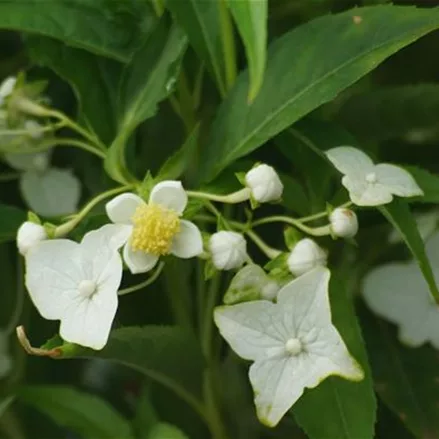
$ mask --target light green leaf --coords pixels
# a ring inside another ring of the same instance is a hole
[[[202,355],[197,342],[192,334],[180,327],[150,325],[142,327],[126,327],[111,332],[109,341],[103,350],[96,351],[69,344],[58,346],[52,342],[46,344],[45,348],[59,348],[59,355],[56,359],[64,359],[80,357],[85,358],[97,357],[114,361],[135,369],[172,390],[203,416],[204,409],[201,403],[202,395],[202,375],[204,364]]]
[[[438,373],[439,367],[439,358],[436,350],[430,346],[415,348],[404,347],[397,341],[395,328],[369,313],[361,312],[361,319],[375,381],[375,388],[382,401],[388,406],[413,434],[417,438],[434,438],[439,437]]]
[[[400,234],[413,255],[419,266],[430,289],[432,295],[436,301],[439,301],[439,292],[430,263],[426,255],[423,241],[418,229],[416,222],[411,213],[407,203],[399,199],[395,199],[392,203],[378,208],[381,212]]]
[[[164,22],[161,22],[139,50],[134,56],[132,62],[127,65],[123,75],[119,96],[120,115],[119,120],[119,133],[108,151],[105,163],[106,170],[113,179],[122,182],[126,180],[125,148],[130,136],[140,123],[154,115],[157,110],[157,104],[171,93],[173,89],[181,59],[187,46],[186,38],[180,28],[174,27],[168,32],[165,27]]]
[[[148,5],[144,2],[116,2],[112,0],[59,0],[49,3],[45,0],[14,0],[0,2],[0,29],[7,29],[38,34],[54,38],[74,47],[78,47],[94,53],[123,61],[128,61],[137,47],[146,29],[151,25],[147,22],[150,18],[145,12]]]
[[[183,1],[175,0],[167,1],[167,6],[171,11],[174,16],[177,23],[185,30],[191,44],[201,60],[205,62],[208,69],[215,79],[222,94],[225,94],[225,73],[223,69],[223,50],[219,14],[219,7],[218,0],[189,0]]]
[[[249,87],[248,71],[241,74],[232,90],[221,106],[202,154],[203,166],[201,180],[210,180],[230,163],[258,148],[271,138],[296,121],[321,105],[331,100],[340,92],[366,74],[391,55],[439,26],[439,9],[420,9],[387,5],[373,7],[357,8],[338,14],[321,17],[305,24],[285,34],[269,47],[264,83],[255,101],[248,106],[246,97]],[[354,17],[361,17],[361,23]]]
[[[0,243],[15,240],[17,231],[20,226],[27,218],[26,212],[12,206],[0,204]]]
[[[80,434],[85,438],[94,439],[98,438],[102,439],[106,438],[111,439],[117,438],[124,439],[129,439],[133,437],[129,423],[114,409],[105,401],[94,395],[83,392],[67,386],[54,386],[34,385],[23,387],[18,394],[19,399],[49,417],[56,423],[61,426],[70,428]]]
[[[262,85],[263,81],[266,62],[267,28],[268,0],[242,0],[238,1],[234,0],[227,0],[228,4],[244,43],[246,51],[249,66],[250,86],[248,97],[249,102],[252,102],[255,98]]]
[[[188,439],[188,437],[180,430],[176,427],[170,424],[164,423],[159,423],[153,428],[148,437],[148,439]]]
[[[32,60],[37,64],[47,66],[70,84],[74,91],[79,104],[79,111],[80,117],[98,136],[105,144],[109,144],[114,138],[116,133],[117,107],[117,99],[118,87],[122,68],[122,64],[106,58],[89,53],[83,50],[70,47],[61,42],[50,38],[33,36],[25,41]]]
[[[333,323],[340,333],[350,352],[360,363],[365,373],[365,378],[360,382],[352,382],[336,377],[330,377],[313,389],[306,390],[303,396],[295,405],[292,410],[296,420],[311,439],[374,439],[374,429],[376,414],[376,404],[371,373],[369,368],[367,355],[351,298],[348,296],[345,286],[334,277],[330,283],[330,298]]]

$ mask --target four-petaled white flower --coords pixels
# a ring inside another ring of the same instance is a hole
[[[246,241],[242,234],[230,231],[221,231],[213,234],[209,240],[209,248],[212,258],[213,265],[220,270],[230,270],[242,266],[248,258],[247,253],[247,246]]]
[[[364,376],[360,366],[350,355],[339,333],[332,323],[328,292],[328,285],[330,273],[326,268],[319,267],[314,270],[287,284],[279,292],[276,304],[263,300],[216,308],[214,317],[221,334],[240,357],[254,362],[250,368],[249,376],[255,395],[255,403],[260,421],[269,426],[275,426],[283,416],[301,396],[306,388],[314,388],[324,379],[331,375],[337,375],[352,380],[361,380]]]
[[[292,274],[296,276],[300,276],[318,266],[326,266],[327,260],[327,255],[326,251],[319,247],[317,243],[311,239],[305,238],[297,242],[291,252],[287,260],[287,264]]]
[[[2,106],[6,98],[10,95],[11,95],[15,87],[17,79],[16,78],[11,76],[12,77],[7,77],[0,85],[0,106]]]
[[[28,251],[42,241],[47,240],[47,234],[45,228],[41,225],[29,221],[25,221],[19,228],[17,232],[17,246],[20,254],[24,256],[26,255]]]
[[[373,312],[385,319],[397,325],[399,329],[398,335],[401,342],[413,347],[417,347],[427,342],[431,343],[435,348],[439,349],[439,306],[430,295],[429,288],[416,261],[405,263],[391,263],[375,268],[365,277],[363,287],[363,296],[367,304]],[[435,233],[426,243],[426,252],[432,267],[439,267],[439,233]],[[438,279],[439,270],[435,268],[436,279]]]
[[[197,226],[191,222],[180,218],[184,211],[187,204],[187,195],[180,181],[163,181],[154,186],[150,194],[148,204],[138,196],[132,193],[127,193],[117,196],[106,205],[107,214],[112,222],[123,226],[128,230],[129,238],[123,249],[124,260],[132,273],[142,273],[151,270],[156,264],[160,256],[171,254],[181,258],[192,258],[202,253],[203,247],[201,233]]]
[[[105,346],[118,305],[117,292],[121,281],[123,266],[118,250],[127,241],[127,230],[110,224],[97,230],[87,233],[79,244],[73,241],[65,239],[47,240],[32,248],[26,253],[26,285],[33,303],[44,318],[51,320],[60,320],[60,335],[66,341],[99,350]]]
[[[330,226],[331,231],[335,236],[343,238],[350,238],[356,235],[358,231],[358,220],[356,214],[352,210],[345,208],[335,208],[329,216]]]
[[[328,158],[337,170],[344,174],[342,181],[343,186],[348,190],[351,201],[355,204],[361,206],[376,206],[390,203],[395,195],[402,197],[422,196],[423,192],[414,179],[407,171],[397,166],[386,163],[375,165],[369,157],[365,153],[358,149],[346,146],[342,146],[328,150],[326,154]]]
[[[246,172],[245,179],[247,187],[250,188],[252,196],[255,200],[261,203],[275,201],[281,198],[283,190],[283,185],[278,175],[272,166],[261,164]]]
[[[2,330],[0,330],[0,380],[7,376],[11,369],[12,365],[12,360],[10,355],[8,351],[8,337],[6,333]]]

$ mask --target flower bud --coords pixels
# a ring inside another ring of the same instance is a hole
[[[308,238],[304,238],[297,243],[290,254],[287,261],[288,266],[292,274],[296,276],[299,276],[309,271],[318,266],[325,266],[327,261],[327,253],[312,240]]]
[[[283,185],[279,177],[274,168],[265,164],[262,164],[255,167],[248,172],[245,177],[246,184],[250,188],[253,198],[257,201],[261,203],[278,200],[282,195],[283,189]]]
[[[17,79],[16,78],[11,76],[11,77],[6,78],[0,85],[0,105],[2,105],[5,98],[12,94],[13,91],[16,84]]]
[[[331,231],[335,236],[343,238],[350,238],[356,235],[358,228],[358,222],[356,214],[352,210],[344,208],[336,208],[329,216],[330,225]]]
[[[274,280],[267,280],[267,282],[262,286],[260,295],[262,299],[271,301],[275,299],[281,287],[279,283]]]
[[[220,270],[228,270],[240,267],[247,259],[247,255],[246,242],[242,234],[229,231],[221,231],[213,234],[210,238],[209,243],[209,247],[212,257],[212,261],[215,267]]]
[[[43,226],[29,221],[27,221],[22,224],[18,230],[17,235],[17,246],[19,251],[21,255],[25,256],[29,249],[37,244],[41,241],[47,239],[47,235],[45,230]]]

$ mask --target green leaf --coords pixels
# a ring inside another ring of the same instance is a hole
[[[365,373],[365,378],[359,382],[352,382],[336,377],[330,377],[313,389],[307,389],[301,398],[292,409],[295,419],[311,439],[372,439],[374,435],[376,404],[373,388],[372,378],[368,363],[367,355],[362,337],[353,306],[352,298],[348,296],[346,289],[338,279],[332,278],[330,284],[330,301],[334,324],[340,333],[350,352],[361,365]]]
[[[27,218],[27,213],[15,207],[7,205],[0,204],[0,243],[15,240],[16,238],[17,231],[20,226]]]
[[[55,386],[33,385],[23,387],[18,394],[19,399],[49,417],[56,423],[61,426],[71,428],[85,438],[93,439],[98,438],[113,438],[128,439],[133,437],[129,423],[114,409],[106,402],[98,397],[66,386]]]
[[[179,150],[174,153],[171,157],[169,157],[160,169],[157,176],[157,180],[174,180],[180,178],[185,172],[191,163],[197,148],[200,129],[200,124],[197,124]]]
[[[244,43],[246,51],[249,66],[250,86],[248,97],[248,101],[251,102],[255,99],[262,85],[266,63],[267,27],[268,0],[242,0],[238,1],[234,0],[227,0],[228,4]]]
[[[151,325],[142,327],[127,327],[112,331],[108,342],[104,349],[99,351],[77,347],[67,344],[59,347],[60,356],[56,359],[65,359],[79,357],[91,358],[91,357],[108,359],[120,363],[137,370],[172,390],[201,414],[205,412],[200,402],[202,398],[202,374],[204,365],[202,355],[197,342],[192,334],[180,327],[160,326]]]
[[[439,437],[438,373],[439,363],[437,351],[429,345],[414,349],[403,346],[397,341],[395,327],[377,318],[370,313],[362,312],[361,319],[375,381],[375,389],[382,400],[412,432],[416,438],[434,438]]]
[[[116,133],[117,109],[117,99],[118,85],[120,80],[122,65],[116,61],[92,54],[80,49],[73,48],[53,39],[35,36],[27,39],[27,44],[32,60],[37,64],[47,66],[70,84],[74,91],[79,104],[79,111],[80,117],[98,136],[105,144],[109,144],[114,138]]]
[[[385,206],[381,206],[379,209],[381,212],[400,234],[413,255],[419,266],[430,289],[432,295],[436,301],[439,301],[439,292],[431,266],[426,254],[423,241],[418,229],[416,222],[411,213],[407,203],[399,199],[395,199],[392,203]]]
[[[105,167],[110,176],[117,181],[123,182],[127,180],[127,174],[125,160],[125,149],[130,136],[140,123],[154,115],[157,110],[157,104],[171,93],[177,76],[181,58],[187,46],[185,36],[179,28],[174,27],[168,32],[165,27],[163,20],[134,56],[132,62],[126,66],[122,79],[119,97],[119,105],[121,112],[119,118],[119,134],[109,149],[105,162]]]
[[[176,427],[170,424],[164,423],[159,423],[153,428],[148,437],[148,439],[188,439],[188,437],[180,430]]]
[[[209,140],[203,150],[202,159],[203,165],[202,180],[210,180],[230,163],[258,148],[271,138],[296,121],[321,105],[333,99],[336,95],[366,74],[391,55],[439,26],[439,9],[420,9],[387,5],[374,7],[357,8],[338,14],[321,17],[305,24],[285,34],[269,47],[264,83],[255,101],[248,106],[246,96],[249,86],[248,71],[241,74],[235,85],[222,105],[212,127]],[[354,17],[362,17],[361,23]]]
[[[81,48],[94,53],[123,61],[128,61],[138,46],[139,41],[150,26],[151,17],[146,13],[147,2],[115,2],[111,0],[59,0],[49,3],[45,0],[7,0],[0,2],[0,29],[7,29],[47,36],[64,42],[70,46]]]
[[[223,50],[219,14],[219,5],[217,0],[188,0],[184,1],[172,0],[167,2],[167,6],[171,11],[174,16],[176,21],[185,31],[191,44],[202,61],[204,61],[208,69],[217,82],[220,91],[225,95],[225,74],[222,67],[223,63]]]
[[[12,396],[8,396],[0,400],[0,421],[3,415],[14,401],[16,397]]]
[[[423,190],[424,194],[423,196],[411,198],[407,201],[415,201],[426,203],[439,203],[439,176],[438,176],[427,171],[414,166],[403,166],[413,176],[420,187]]]

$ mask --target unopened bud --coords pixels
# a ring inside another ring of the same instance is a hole
[[[274,168],[265,164],[261,164],[252,169],[246,174],[245,179],[247,186],[251,189],[252,196],[255,200],[261,203],[275,201],[281,198],[283,190],[283,185],[279,177]]]
[[[6,98],[10,95],[11,95],[13,91],[16,84],[17,79],[16,78],[11,76],[11,77],[6,78],[0,85],[0,106],[2,105],[5,99]]]
[[[25,256],[26,254],[31,248],[47,238],[46,232],[43,226],[38,224],[33,223],[29,221],[27,221],[22,224],[18,230],[17,235],[17,246],[19,251],[21,255]]]
[[[312,239],[304,238],[295,245],[288,258],[287,263],[292,275],[299,276],[309,271],[318,266],[325,266],[327,262],[327,255],[325,251],[315,243]]]
[[[330,214],[329,218],[331,230],[334,235],[338,237],[345,238],[350,238],[356,235],[358,231],[358,222],[356,214],[352,210],[345,208],[337,208]]]
[[[215,267],[220,270],[228,270],[240,267],[247,259],[247,253],[246,242],[242,234],[236,232],[226,231],[221,231],[213,234],[210,238],[209,243],[209,247],[212,257],[212,261]]]

